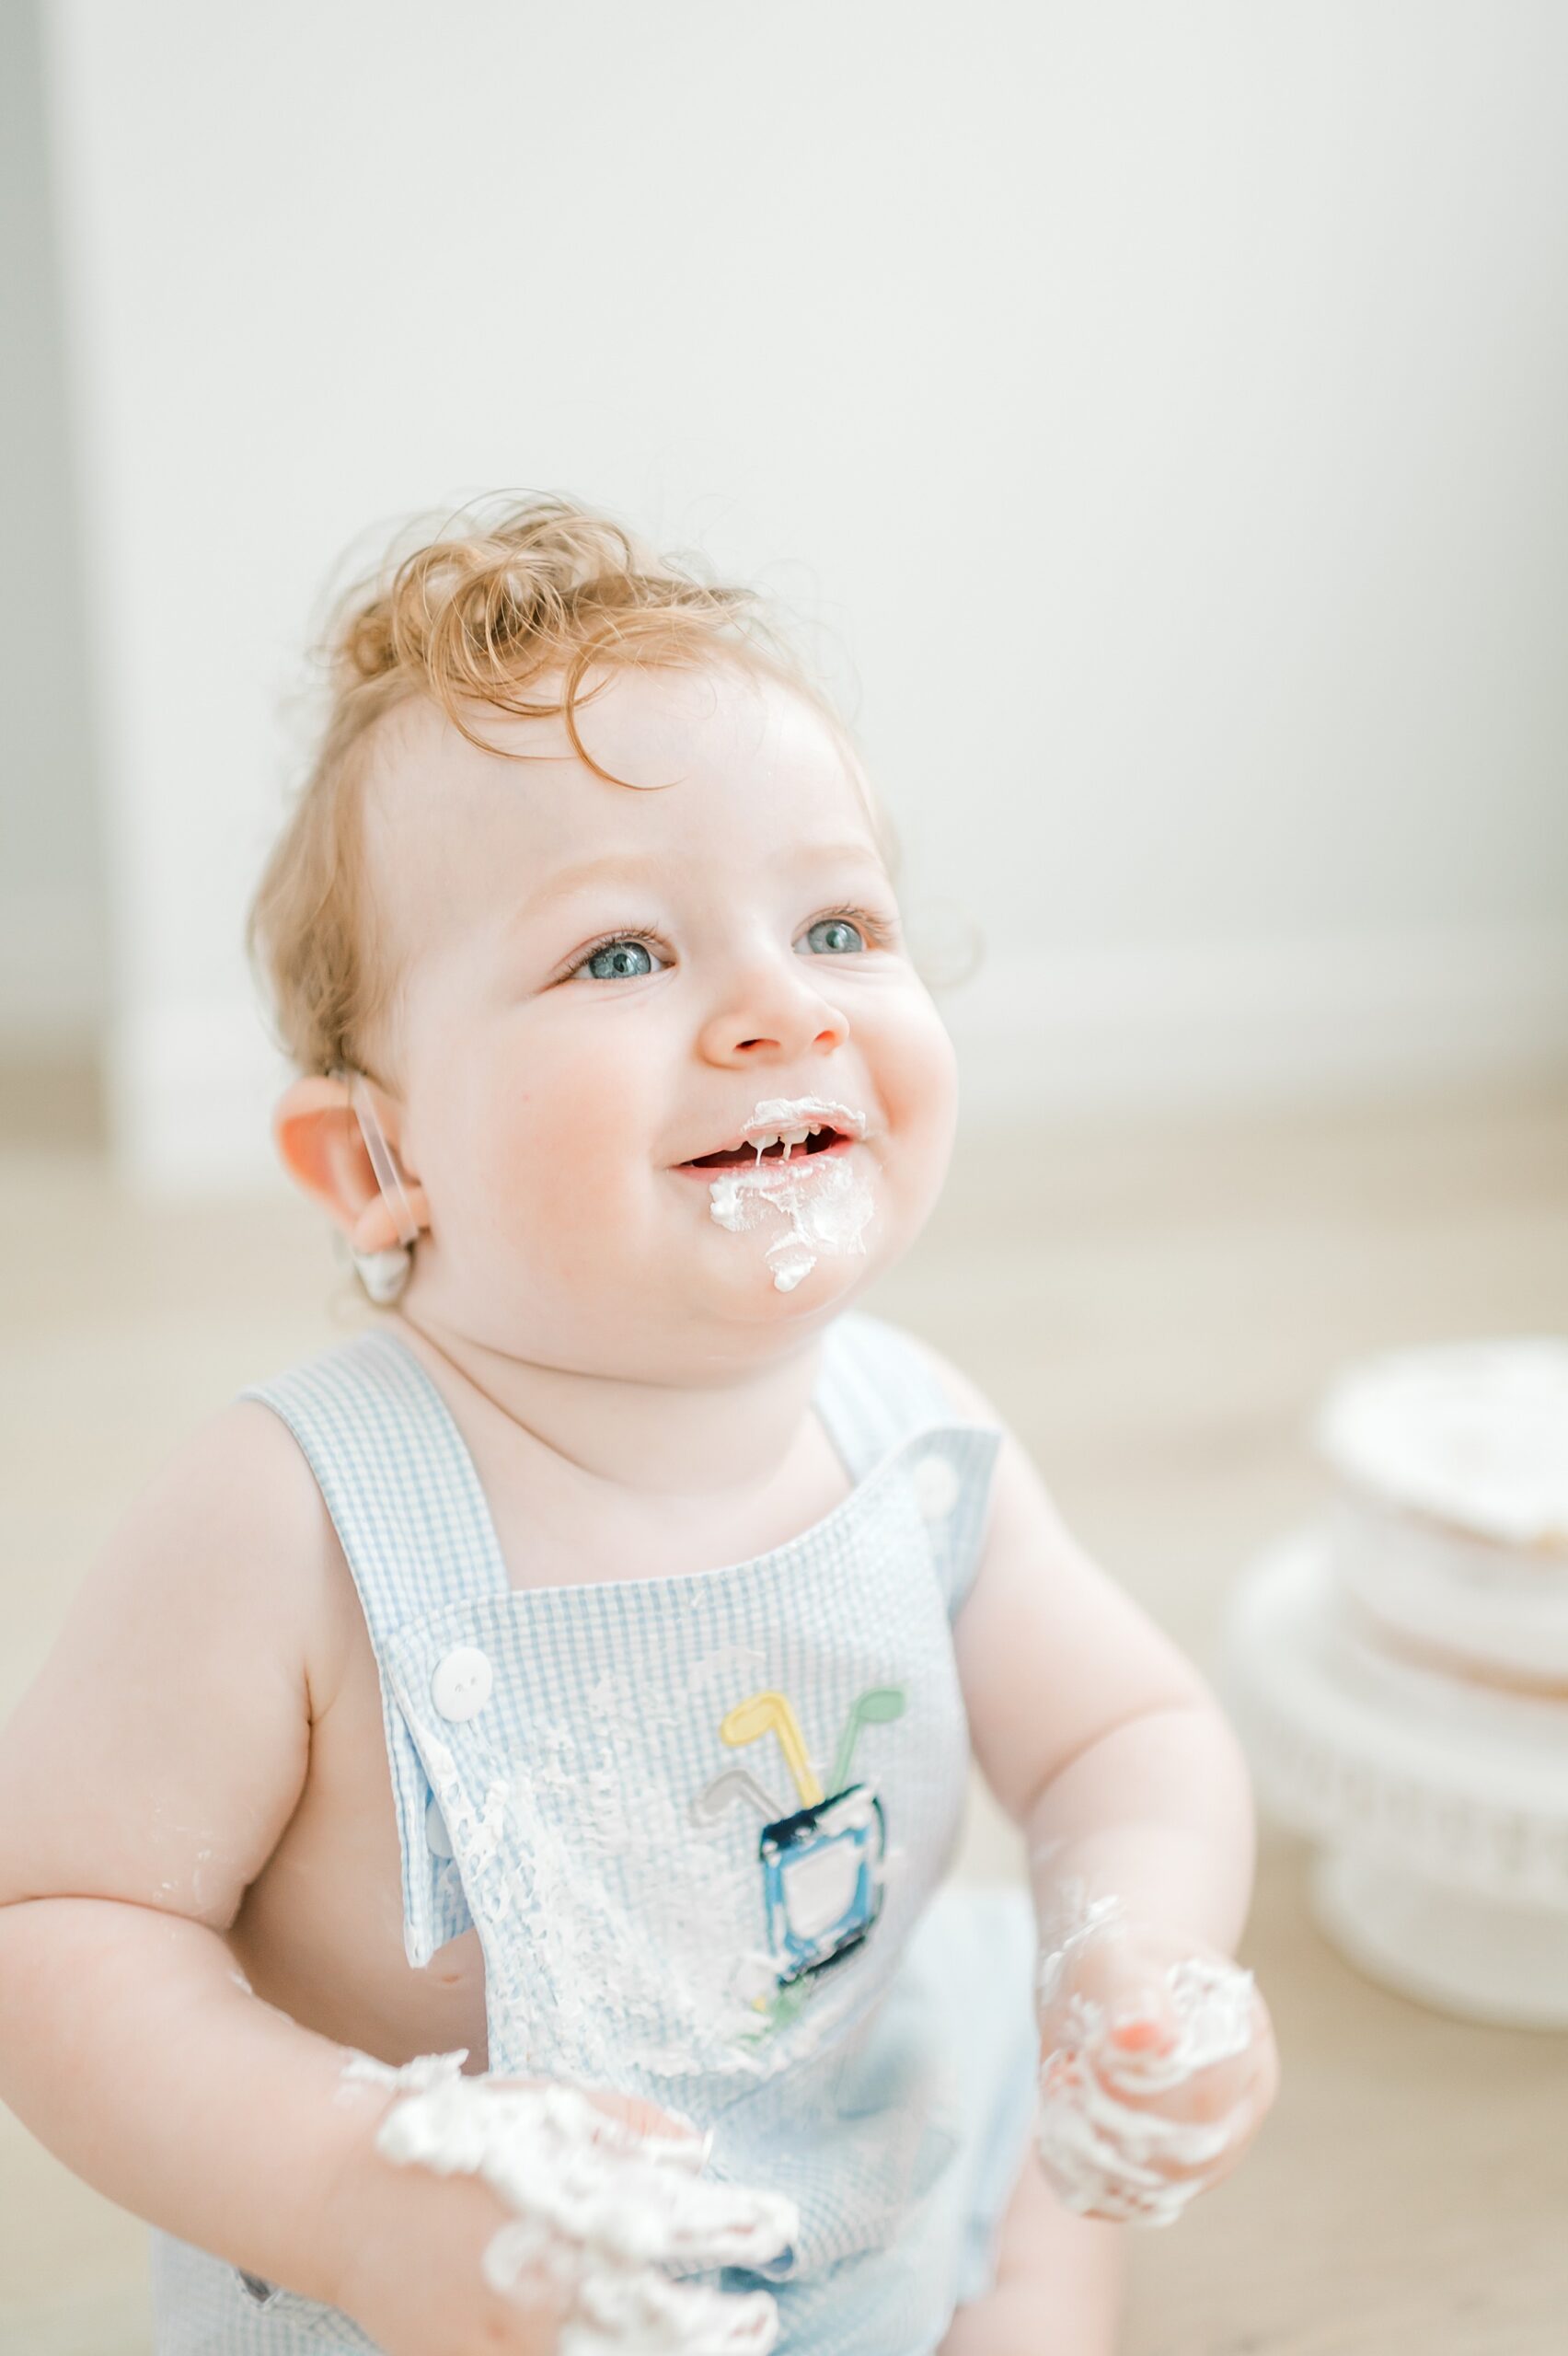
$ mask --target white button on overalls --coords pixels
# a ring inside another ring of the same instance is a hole
[[[457,1646],[444,1657],[438,1664],[432,1679],[432,1697],[441,1717],[458,1724],[472,1718],[486,1705],[492,1689],[493,1674],[488,1657],[475,1646]]]
[[[424,1822],[425,1836],[428,1848],[433,1856],[444,1861],[453,1858],[454,1850],[444,1815],[438,1802],[432,1797],[427,1807]]]
[[[958,1499],[960,1484],[958,1475],[947,1457],[933,1453],[919,1459],[913,1467],[912,1480],[919,1510],[928,1520],[941,1519],[951,1512]]]

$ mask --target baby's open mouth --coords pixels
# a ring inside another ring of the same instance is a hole
[[[759,1106],[737,1135],[720,1148],[675,1165],[679,1171],[709,1177],[732,1169],[753,1169],[765,1162],[782,1164],[846,1152],[866,1134],[865,1117],[845,1106],[809,1101],[776,1100]]]
[[[788,1160],[795,1157],[828,1152],[855,1141],[831,1126],[776,1138],[770,1143],[743,1141],[740,1145],[722,1149],[683,1164],[683,1168],[717,1171],[738,1166],[755,1166],[757,1161]]]
[[[675,1165],[675,1172],[705,1188],[710,1222],[732,1235],[760,1234],[762,1262],[777,1292],[791,1292],[810,1276],[824,1253],[864,1253],[863,1233],[875,1210],[868,1165],[853,1149],[868,1135],[865,1113],[831,1100],[812,1096],[766,1098],[755,1104],[736,1135],[717,1148]]]

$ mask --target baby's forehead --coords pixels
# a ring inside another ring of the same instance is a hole
[[[475,745],[434,704],[413,699],[386,716],[373,755],[364,794],[364,849],[378,933],[397,943],[399,959],[525,887],[536,895],[553,872],[611,851],[627,857],[767,866],[810,839],[859,839],[880,859],[870,803],[846,743],[808,699],[779,680],[733,665],[617,673],[578,710],[577,730],[594,769],[577,755],[564,715],[521,719],[488,710],[474,714]]]

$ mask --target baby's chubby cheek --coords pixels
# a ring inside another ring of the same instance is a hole
[[[902,1249],[925,1221],[939,1196],[951,1160],[957,1110],[956,1062],[951,1040],[934,1008],[923,997],[879,1026],[875,1041],[867,1040],[868,1057],[887,1129],[879,1155],[883,1164],[882,1213],[891,1246]]]
[[[646,1077],[628,1068],[607,1071],[585,1060],[565,1059],[530,1073],[526,1085],[514,1086],[489,1126],[480,1175],[499,1238],[509,1256],[537,1277],[578,1288],[606,1280],[617,1265],[647,1252],[656,1135]]]

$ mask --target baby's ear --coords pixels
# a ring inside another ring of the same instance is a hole
[[[381,1192],[351,1099],[348,1082],[332,1077],[310,1076],[293,1082],[274,1110],[272,1130],[281,1160],[295,1184],[327,1211],[358,1253],[372,1254],[399,1242],[396,1216]],[[421,1227],[429,1222],[422,1190],[411,1184],[406,1188],[410,1207]],[[376,1108],[386,1128],[395,1131],[388,1107],[378,1102]]]

